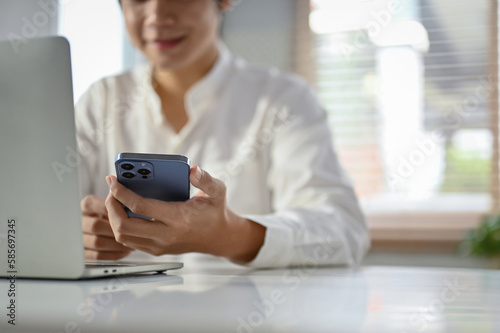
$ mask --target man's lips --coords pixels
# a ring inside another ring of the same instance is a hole
[[[153,46],[161,50],[170,49],[174,48],[178,45],[183,41],[185,37],[177,37],[179,38],[167,39],[156,39],[150,42]]]

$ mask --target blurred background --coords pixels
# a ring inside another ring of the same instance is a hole
[[[328,115],[335,147],[341,161],[351,177],[367,217],[372,235],[372,249],[364,264],[411,265],[465,267],[489,267],[492,257],[498,257],[500,252],[481,256],[464,255],[470,250],[464,242],[467,233],[477,228],[486,214],[495,216],[499,214],[498,73],[498,5],[496,0],[351,0],[235,0],[233,8],[225,15],[221,32],[223,40],[233,52],[253,63],[274,67],[300,75],[314,87]],[[0,40],[54,35],[65,35],[71,43],[75,102],[96,79],[129,69],[144,60],[131,46],[126,35],[117,0],[2,0],[0,7]],[[500,232],[492,238],[500,245]],[[490,236],[479,234],[480,241]]]

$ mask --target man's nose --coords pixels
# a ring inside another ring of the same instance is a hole
[[[147,20],[149,24],[160,25],[175,25],[177,22],[177,17],[175,5],[173,4],[171,0],[149,0],[147,6],[148,4],[147,13]]]

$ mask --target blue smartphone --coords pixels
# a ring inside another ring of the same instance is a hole
[[[189,179],[190,169],[190,162],[187,157],[180,155],[152,154],[130,153],[121,153],[116,156],[115,165],[117,178],[119,182],[129,189],[142,196],[148,198],[152,198],[164,201],[185,201],[189,199],[190,183]],[[130,217],[137,217],[151,220],[151,218],[144,216],[135,214],[126,207],[125,208]]]

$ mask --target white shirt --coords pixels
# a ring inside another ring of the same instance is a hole
[[[257,256],[248,266],[255,267],[279,267],[309,264],[355,264],[360,262],[369,247],[368,231],[350,182],[340,166],[333,150],[326,115],[309,86],[295,76],[283,74],[276,70],[252,66],[234,56],[222,45],[219,58],[211,71],[188,91],[185,97],[185,106],[189,120],[179,133],[172,130],[163,114],[160,100],[152,85],[152,71],[149,65],[140,66],[127,73],[103,79],[91,86],[76,106],[78,142],[83,161],[80,165],[83,195],[92,194],[105,198],[109,190],[104,177],[114,173],[114,157],[121,152],[179,154],[187,156],[192,162],[226,183],[228,206],[237,213],[266,227],[265,241]]]

